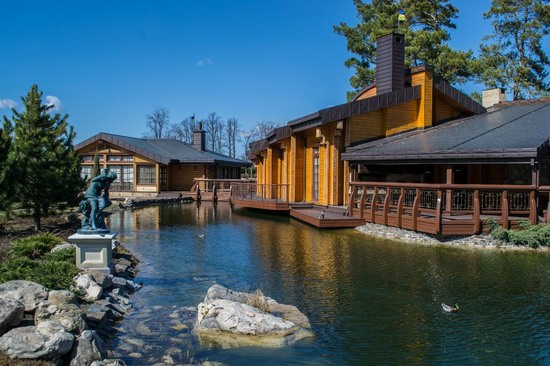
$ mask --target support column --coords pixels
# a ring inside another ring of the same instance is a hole
[[[453,184],[454,182],[454,165],[446,165],[446,184]],[[452,201],[452,190],[446,190],[446,211],[451,211]]]

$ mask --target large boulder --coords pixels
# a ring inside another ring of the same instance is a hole
[[[47,331],[38,329],[34,326],[23,327],[15,328],[3,335],[0,339],[0,350],[12,358],[39,359],[46,359],[53,360],[59,358],[71,350],[74,340],[74,335],[70,333],[61,330],[54,333]]]
[[[279,304],[274,300],[264,296],[260,293],[250,294],[233,291],[219,285],[214,285],[209,290],[203,302],[198,305],[197,321],[195,327],[195,331],[202,343],[226,348],[233,347],[256,345],[272,347],[278,347],[291,344],[300,339],[313,336],[309,322],[306,316],[295,307],[290,305]]]
[[[35,325],[47,321],[52,321],[60,324],[65,331],[78,335],[84,330],[88,329],[82,312],[79,306],[72,303],[65,303],[61,302],[55,303],[49,300],[40,303],[37,308],[35,314]]]
[[[104,342],[97,334],[95,331],[88,330],[81,333],[75,343],[72,350],[70,366],[87,366],[91,364],[95,361],[101,361],[106,355],[106,351]]]
[[[85,295],[84,296],[84,300],[93,302],[100,299],[104,289],[95,282],[93,277],[89,274],[78,274],[74,279],[77,288],[83,291]]]
[[[0,298],[0,336],[10,327],[18,325],[23,319],[25,306],[17,300],[8,297],[4,298]]]
[[[65,290],[53,290],[49,292],[48,300],[50,303],[58,305],[59,304],[73,304],[77,305],[78,301],[77,297],[73,292]]]
[[[0,298],[12,298],[22,303],[25,307],[25,312],[30,312],[36,309],[37,305],[42,301],[48,299],[48,292],[47,288],[39,284],[30,281],[20,280],[14,280],[0,284]]]
[[[52,253],[55,252],[62,250],[76,248],[76,244],[66,243],[68,242],[63,242],[63,243],[56,245],[51,251]]]

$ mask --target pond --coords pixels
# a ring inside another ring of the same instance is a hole
[[[228,204],[195,204],[168,204],[120,212],[111,217],[111,229],[119,232],[122,243],[141,260],[137,281],[143,282],[144,288],[131,296],[135,308],[118,326],[119,331],[109,344],[112,354],[123,358],[129,365],[151,365],[167,356],[176,363],[201,360],[218,361],[230,365],[304,365],[431,364],[462,365],[493,364],[550,364],[550,254],[526,251],[470,250],[440,246],[419,246],[374,239],[354,230],[318,230],[287,217],[239,209],[231,210]],[[258,288],[278,302],[295,305],[309,317],[316,338],[281,349],[248,348],[226,349],[202,347],[190,333],[194,309],[214,282],[238,290],[252,291]],[[452,315],[442,311],[440,302],[459,303],[461,312]]]

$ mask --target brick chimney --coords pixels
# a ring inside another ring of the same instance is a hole
[[[492,89],[483,90],[482,93],[482,103],[483,107],[488,108],[493,106],[501,102],[505,102],[507,101],[505,91],[505,89],[501,88],[494,88]]]
[[[205,150],[205,146],[206,142],[205,137],[205,132],[202,128],[202,122],[199,122],[197,128],[194,130],[193,135],[193,148],[203,151]]]
[[[396,90],[404,89],[404,73],[405,69],[404,62],[405,40],[404,35],[396,33],[391,33],[377,39],[376,72],[376,90],[378,95],[390,92]]]

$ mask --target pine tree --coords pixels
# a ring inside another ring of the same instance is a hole
[[[398,32],[398,18],[400,9],[404,11],[406,18],[401,24],[399,31],[404,34],[406,39],[405,60],[407,67],[428,64],[434,67],[435,73],[451,83],[462,83],[468,80],[472,74],[472,51],[461,51],[452,49],[448,44],[450,37],[449,30],[456,27],[452,20],[457,17],[458,9],[451,4],[449,0],[374,0],[370,3],[365,3],[361,0],[354,0],[360,22],[352,28],[344,22],[334,28],[336,33],[346,37],[348,50],[356,55],[345,62],[346,67],[355,69],[355,74],[350,78],[350,83],[354,90],[347,93],[350,100],[360,89],[374,82],[376,54],[376,39],[392,32]]]
[[[487,19],[491,19],[495,31],[484,39],[489,42],[481,44],[478,66],[479,80],[489,87],[504,87],[512,91],[514,100],[543,96],[547,96],[550,91],[550,85],[547,80],[550,61],[542,46],[542,40],[550,31],[550,7],[547,0],[493,0],[491,7],[483,16]]]
[[[75,204],[83,185],[79,175],[79,158],[73,148],[72,142],[75,136],[73,128],[68,125],[68,115],[62,116],[58,114],[52,115],[48,112],[54,107],[43,104],[41,98],[43,93],[39,91],[37,85],[33,85],[26,96],[22,98],[25,110],[20,113],[14,110],[13,117],[14,134],[13,147],[10,156],[14,168],[14,172],[18,178],[15,190],[15,199],[21,204],[22,208],[30,210],[34,218],[34,224],[35,230],[40,230],[42,217],[48,214],[50,207],[54,205],[61,207],[67,204]]]
[[[11,165],[8,159],[12,141],[11,133],[12,131],[12,127],[10,122],[4,115],[4,124],[3,129],[0,129],[0,209],[4,210],[9,207],[10,203],[11,203],[13,190],[12,189],[13,185],[11,181],[11,171],[12,173]]]

